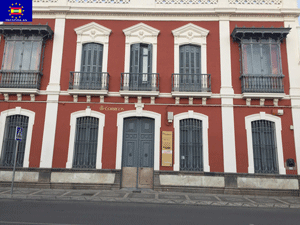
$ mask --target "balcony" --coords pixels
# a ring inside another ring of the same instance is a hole
[[[20,93],[23,94],[36,94],[39,92],[42,74],[41,72],[37,71],[0,71],[0,91],[1,93],[16,94]]]
[[[121,95],[132,96],[158,96],[159,92],[159,74],[157,73],[121,73],[121,82],[120,93]]]
[[[209,74],[172,74],[172,96],[179,97],[210,97],[212,93],[211,92],[211,75]]]
[[[252,75],[246,74],[248,75],[241,75],[240,80],[241,78],[242,91],[243,97],[248,98],[283,98],[285,94],[284,93],[284,86],[283,81],[284,75]]]
[[[68,93],[72,95],[91,95],[95,96],[100,95],[107,95],[108,91],[109,79],[109,74],[106,72],[75,72],[70,72],[70,77]]]

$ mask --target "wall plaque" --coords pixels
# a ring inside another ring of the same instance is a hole
[[[173,151],[172,144],[172,138],[173,132],[171,131],[162,131],[162,166],[172,166]]]

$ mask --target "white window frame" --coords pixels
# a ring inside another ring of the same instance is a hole
[[[0,116],[0,156],[2,155],[2,151],[4,135],[5,131],[5,125],[7,116],[17,115],[21,115],[26,116],[29,118],[28,123],[27,134],[25,148],[23,164],[23,168],[28,168],[29,166],[29,160],[31,145],[32,135],[34,122],[35,120],[35,112],[19,107],[16,107],[16,108],[3,111]]]
[[[77,35],[76,59],[75,62],[75,69],[74,71],[78,72],[81,70],[81,66],[82,50],[84,44],[89,43],[95,43],[102,44],[103,46],[102,70],[103,72],[107,72],[108,59],[108,52],[109,38],[111,31],[111,30],[105,27],[94,22],[91,22],[91,23],[84,25],[74,29]]]
[[[157,37],[160,32],[159,30],[152,27],[143,23],[140,23],[123,30],[123,34],[124,33],[126,38],[125,41],[125,54],[124,69],[124,73],[129,73],[130,71],[130,63],[131,45],[134,44],[141,43],[148,44],[152,44],[152,73],[157,73]],[[129,85],[129,75],[125,74],[123,82],[123,86],[125,87]],[[152,86],[155,87],[156,85],[156,79],[153,79]],[[130,94],[125,91],[126,93],[130,95]],[[150,94],[148,93],[146,92],[146,94]]]
[[[68,152],[68,156],[66,166],[66,168],[72,168],[73,166],[74,150],[75,145],[76,125],[77,118],[82,117],[91,116],[89,117],[94,117],[99,119],[98,129],[98,138],[96,162],[96,169],[102,169],[102,158],[103,138],[103,134],[105,123],[105,114],[99,113],[101,112],[94,111],[89,108],[85,109],[87,110],[83,110],[75,112],[74,111],[71,115],[70,124],[70,135]]]
[[[130,117],[146,117],[151,118],[155,120],[154,123],[155,123],[154,128],[155,128],[154,141],[154,171],[158,171],[160,167],[160,138],[161,118],[161,114],[156,113],[151,111],[148,111],[137,108],[136,110],[132,110],[119,113],[118,112],[117,119],[117,143],[116,160],[116,164],[115,169],[120,170],[122,167],[122,158],[123,136],[123,129],[124,119]]]
[[[251,123],[252,121],[261,120],[265,120],[270,121],[275,123],[275,133],[276,137],[277,153],[278,164],[279,170],[279,174],[286,174],[286,170],[284,166],[283,148],[282,143],[282,137],[281,133],[282,129],[281,122],[281,118],[278,117],[273,115],[267,114],[264,112],[259,112],[261,113],[250,115],[245,117],[245,124],[247,139],[248,160],[248,173],[250,173],[254,174],[254,166],[253,151],[252,130]]]
[[[175,134],[174,137],[174,171],[180,171],[180,120],[187,119],[194,119],[201,120],[202,122],[202,132],[203,138],[202,136],[203,142],[203,171],[206,172],[210,172],[209,160],[208,141],[208,131],[209,125],[208,120],[208,116],[207,116],[203,114],[194,112],[193,110],[188,110],[190,111],[174,115],[174,122],[173,122]]]

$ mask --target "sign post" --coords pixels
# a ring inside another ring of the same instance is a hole
[[[13,174],[12,178],[11,193],[11,197],[13,194],[13,188],[15,175],[16,163],[17,159],[18,147],[19,143],[22,139],[22,134],[23,128],[17,126],[16,128],[15,137],[16,145],[15,154],[14,161]]]

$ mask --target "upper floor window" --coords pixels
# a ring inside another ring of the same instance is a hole
[[[191,97],[202,96],[210,96],[209,92],[211,91],[210,86],[210,74],[207,74],[207,36],[209,31],[193,24],[189,23],[172,31],[174,38],[174,73],[172,76],[172,96],[187,96]],[[201,93],[195,93],[197,92],[203,92]]]
[[[107,71],[108,57],[109,36],[111,32],[111,30],[101,25],[94,22],[92,22],[75,29],[77,36],[76,58],[75,65],[75,70],[70,73],[70,77],[69,88],[68,93],[76,95],[91,95],[89,94],[98,95],[104,95],[108,93],[109,75]]]
[[[0,25],[0,34],[3,34],[5,39],[5,46],[3,56],[2,67],[0,73],[0,88],[28,88],[36,90],[40,88],[40,85],[43,67],[43,54],[46,40],[52,37],[53,32],[48,25],[4,25]]]
[[[5,43],[4,57],[3,58],[2,70],[9,71],[39,71],[40,67],[41,52],[42,46],[42,36],[28,36],[30,37],[23,36],[19,36],[15,35],[6,38]]]
[[[158,95],[159,85],[159,74],[156,73],[157,65],[157,37],[160,31],[143,23],[140,23],[125,29],[123,31],[126,37],[125,50],[125,58],[124,73],[121,74],[121,95],[140,95],[144,96],[151,95]],[[133,92],[138,91],[140,92]]]
[[[236,27],[232,33],[233,41],[239,41],[241,62],[241,71],[242,93],[248,92],[253,93],[284,93],[283,78],[285,77],[282,73],[281,61],[280,44],[289,32],[290,28],[240,28]]]

